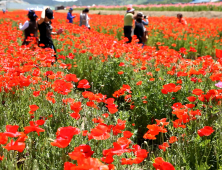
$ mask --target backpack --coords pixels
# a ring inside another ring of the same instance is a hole
[[[81,25],[85,25],[85,27],[87,22],[86,18],[87,20],[87,15],[86,14],[82,14],[80,15]]]
[[[143,37],[142,38],[142,42],[145,43],[147,42],[148,38],[148,31],[144,31]]]

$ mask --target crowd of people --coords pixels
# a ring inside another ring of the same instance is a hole
[[[47,8],[44,8],[41,14],[41,16],[37,21],[38,16],[36,14],[34,10],[29,10],[28,15],[27,15],[29,20],[26,21],[22,26],[21,22],[19,25],[19,29],[23,31],[24,31],[24,39],[22,45],[29,45],[31,41],[32,42],[33,42],[42,48],[50,48],[54,50],[54,51],[56,55],[56,49],[54,44],[52,40],[52,35],[57,35],[61,34],[64,30],[60,28],[57,32],[53,32],[52,21],[54,18],[53,12],[50,8],[46,7]],[[80,15],[80,26],[84,25],[90,29],[89,20],[88,14],[89,10],[87,7],[86,9],[84,9]],[[67,19],[69,23],[73,23],[73,19],[77,16],[72,16],[72,12],[73,10],[71,7],[67,15]],[[38,37],[38,36],[38,31],[39,29],[40,37]],[[55,54],[55,58],[57,58],[56,56]]]
[[[56,49],[54,44],[53,43],[52,39],[52,35],[57,35],[61,34],[64,30],[60,28],[57,32],[53,32],[52,21],[54,18],[53,12],[50,8],[46,7],[47,8],[44,8],[41,14],[41,17],[37,20],[38,16],[36,15],[35,11],[31,10],[29,10],[28,15],[29,20],[26,21],[22,26],[21,22],[19,25],[19,29],[23,31],[24,31],[24,35],[25,37],[23,42],[22,45],[29,45],[31,41],[32,42],[37,43],[39,47],[44,48],[51,48],[55,53],[55,59],[56,57]],[[143,44],[143,47],[147,41],[148,37],[148,33],[145,26],[149,24],[148,18],[149,17],[142,14],[144,13],[140,12],[136,13],[135,15],[135,10],[132,8],[128,8],[126,13],[124,17],[124,36],[128,39],[125,43],[131,43],[133,34],[134,35],[136,35],[139,44]],[[81,12],[80,17],[79,26],[84,26],[90,29],[89,21],[90,19],[88,16],[89,11],[88,7]],[[74,9],[70,8],[68,13],[67,14],[67,19],[68,23],[73,23],[73,19],[77,16],[73,16],[72,14],[73,10]],[[185,19],[183,18],[182,14],[177,14],[178,22],[184,25],[188,25]],[[38,31],[39,29],[40,36],[38,39]]]
[[[144,46],[148,39],[148,33],[145,26],[149,24],[148,18],[149,17],[142,14],[144,13],[140,12],[139,11],[136,15],[135,13],[135,9],[131,8],[128,8],[126,13],[124,17],[124,37],[128,39],[126,42],[127,43],[131,43],[132,39],[132,35],[136,35],[137,39],[139,40],[138,43],[143,45]],[[177,15],[178,23],[182,24],[183,25],[187,25],[187,23],[185,19],[184,19],[182,14],[180,13],[178,14]],[[134,29],[133,26],[133,21],[135,20]]]

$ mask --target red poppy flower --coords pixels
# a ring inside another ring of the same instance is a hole
[[[155,136],[156,134],[157,136],[160,132],[165,133],[167,132],[167,130],[155,124],[151,125],[147,125],[148,130],[149,129],[148,133]]]
[[[104,103],[109,104],[107,105],[112,104],[113,104],[115,100],[114,98],[109,98],[107,99],[106,99]]]
[[[100,140],[105,140],[109,138],[111,136],[109,135],[111,134],[107,133],[108,129],[108,127],[104,125],[100,124],[98,125],[93,129],[91,129],[91,137],[92,135],[93,139]]]
[[[67,82],[63,80],[59,79],[60,80],[55,80],[53,84],[52,83],[52,87],[54,90],[56,92],[63,95],[66,95],[71,92],[72,87],[73,89],[73,84],[69,82]]]
[[[158,157],[156,158],[155,159],[155,163],[154,161],[153,165],[156,170],[175,170],[175,169],[172,164],[169,163],[164,161],[163,158],[159,157]]]
[[[94,102],[93,101],[90,101],[86,102],[86,105],[90,107],[97,108],[98,108]]]
[[[123,71],[119,71],[118,74],[121,75],[125,73]]]
[[[67,140],[67,138],[71,138],[75,135],[76,135],[80,134],[80,130],[78,128],[70,126],[66,127],[61,127],[57,130],[56,134],[58,139],[58,137],[66,138]]]
[[[33,94],[34,97],[36,97],[40,95],[40,91],[34,91]]]
[[[94,151],[92,151],[90,146],[88,145],[83,144],[77,147],[75,147],[73,152],[69,153],[70,158],[74,160],[82,159],[90,157],[93,155]]]
[[[17,140],[19,142],[25,142],[26,140],[27,138],[28,140],[28,137],[25,133],[21,132],[19,133],[21,134]]]
[[[172,144],[176,142],[177,141],[178,141],[177,137],[175,136],[171,136],[173,137],[170,137],[169,143]]]
[[[67,103],[73,104],[75,100],[76,99],[70,98],[65,98],[67,99],[62,99],[62,100],[64,104],[69,104]]]
[[[132,95],[126,95],[124,98],[126,102],[131,103],[132,101]]]
[[[169,123],[170,122],[166,122],[167,118],[164,118],[160,120],[156,119],[155,120],[157,123],[157,125],[164,126],[168,125]]]
[[[179,85],[177,87],[174,83],[170,83],[165,85],[164,85],[162,90],[160,91],[164,94],[167,94],[171,92],[177,92],[178,91],[183,87]]]
[[[77,160],[78,166],[77,165],[76,169],[86,169],[84,170],[89,169],[95,170],[93,169],[98,170],[96,169],[103,170],[109,170],[109,167],[108,166],[103,164],[103,163],[98,160],[100,159],[92,158],[87,158],[83,159],[79,159]]]
[[[72,82],[78,82],[79,80],[76,76],[75,74],[68,74],[64,77],[66,81],[70,82],[74,81]]]
[[[69,144],[71,142],[72,138],[68,138],[58,137],[57,138],[54,142],[51,142],[52,147],[53,146],[56,146],[60,148],[66,148]]]
[[[213,128],[209,126],[205,126],[205,127],[199,130],[198,131],[198,135],[201,137],[205,136],[209,136],[214,132]]]
[[[77,120],[81,117],[79,113],[75,112],[73,113],[71,113],[70,116]]]
[[[94,118],[91,120],[95,123],[103,123],[105,121],[99,117],[98,118]]]
[[[84,91],[83,93],[82,91],[82,96],[85,98],[89,98],[87,99],[94,101],[92,100],[96,100],[96,97],[93,92],[88,91]]]
[[[119,66],[123,66],[122,67],[126,65],[122,62],[120,62]]]
[[[75,102],[71,104],[71,110],[72,110],[77,113],[78,113],[82,110],[81,106],[81,102]]]
[[[21,135],[19,131],[18,133],[17,131],[19,127],[18,125],[13,125],[15,126],[10,125],[6,125],[6,132],[4,132],[4,135],[10,137],[17,137]]]
[[[185,105],[187,109],[188,108],[193,109],[191,108],[195,107],[195,104],[187,104]]]
[[[121,161],[121,165],[132,165],[133,163],[133,162],[132,158],[122,158]]]
[[[195,89],[191,92],[196,95],[200,95],[204,93],[201,89]]]
[[[101,115],[104,116],[106,118],[110,117],[109,116],[109,114],[108,113],[105,113]]]
[[[105,150],[103,150],[103,154],[104,156],[111,155],[115,155],[120,156],[124,153],[130,153],[131,151],[131,149],[127,149],[126,147],[128,147],[126,145],[122,145],[122,146],[115,142],[113,144],[114,148],[109,149]]]
[[[81,80],[80,80],[78,84],[77,88],[82,88],[86,89],[90,88],[89,82],[85,79]]]
[[[196,111],[190,110],[189,113],[192,117],[195,117],[196,115],[201,116],[201,111],[199,110],[194,110]]]
[[[118,138],[117,143],[122,146],[123,145],[129,147],[129,145],[132,141],[131,140],[126,138],[127,137],[120,137],[122,138]]]
[[[115,166],[113,164],[109,164],[109,166],[108,164],[109,170],[115,170]]]
[[[39,127],[37,126],[39,125],[35,125],[33,121],[28,122],[30,123],[30,126],[27,126],[23,128],[25,129],[24,133],[29,134],[27,133],[33,132],[37,132],[38,136],[40,135],[40,132],[44,132],[45,130]]]
[[[45,118],[45,120],[42,119],[35,121],[35,124],[39,126],[44,125],[45,121],[47,118]]]
[[[130,137],[134,134],[129,131],[124,131],[123,133],[124,137],[128,138],[132,138]]]
[[[23,152],[23,151],[25,148],[25,143],[24,142],[20,142],[16,141],[15,142],[12,140],[10,140],[12,141],[5,146],[1,146],[4,148],[8,150],[8,151],[13,150],[17,150],[19,152]]]
[[[180,109],[184,107],[182,104],[183,103],[181,103],[177,102],[179,103],[174,103],[172,107],[173,110],[178,109]]]
[[[222,50],[218,49],[216,49],[216,57],[218,58],[222,58]]]
[[[158,146],[159,148],[160,149],[161,149],[165,152],[167,150],[165,149],[171,146],[166,142],[162,143],[164,144]]]
[[[4,155],[2,156],[0,156],[0,160],[1,162],[4,158]]]
[[[113,128],[113,131],[115,129],[124,130],[126,126],[126,121],[124,120],[119,119],[118,118],[117,123]]]
[[[7,143],[8,139],[8,138],[4,133],[0,133],[0,146],[2,144],[3,145]]]
[[[187,97],[187,98],[190,102],[194,102],[197,98],[193,96],[189,96],[191,97]]]
[[[102,156],[101,161],[107,164],[111,164],[114,160],[112,155],[111,154],[109,155],[105,156],[107,157],[103,157]]]
[[[155,140],[156,139],[155,135],[152,135],[148,133],[145,133],[143,137],[144,139]]]
[[[117,108],[118,106],[114,104],[110,104],[106,105],[106,106],[111,114],[113,114],[117,112],[119,110]]]
[[[88,132],[87,130],[83,130],[82,132],[82,136],[87,136]]]
[[[71,170],[75,168],[76,166],[76,165],[69,162],[65,162],[64,165],[64,170]]]
[[[140,81],[135,84],[138,85],[138,86],[142,84],[142,81]]]
[[[40,108],[36,105],[29,105],[30,111],[33,112],[34,112]]]

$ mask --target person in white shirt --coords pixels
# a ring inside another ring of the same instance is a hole
[[[90,29],[89,20],[91,19],[88,17],[89,9],[87,8],[85,8],[80,15],[80,26],[84,25],[89,29]]]
[[[38,34],[37,29],[38,31],[37,25],[37,21],[36,23],[37,16],[33,10],[29,10],[28,15],[29,20],[27,20],[24,24],[23,26],[20,22],[19,27],[19,29],[23,31],[24,31],[24,33],[25,37],[23,42],[22,45],[29,45],[31,41],[35,41],[33,42],[37,44],[38,38]]]

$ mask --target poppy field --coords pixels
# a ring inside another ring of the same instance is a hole
[[[149,18],[150,23],[148,27],[149,39],[146,46],[142,48],[134,37],[132,44],[125,44],[125,40],[122,36],[123,16],[117,15],[89,15],[91,30],[78,26],[78,13],[74,24],[67,23],[65,13],[55,13],[55,18],[52,22],[53,30],[62,28],[66,31],[60,35],[53,35],[53,40],[57,50],[57,62],[53,56],[53,51],[49,49],[44,50],[33,44],[22,48],[23,34],[18,28],[18,24],[27,20],[26,11],[15,11],[0,15],[1,32],[0,57],[1,72],[0,77],[0,109],[1,113],[0,130],[0,169],[9,170],[88,170],[142,170],[211,170],[222,169],[222,121],[221,116],[222,82],[222,53],[220,49],[221,37],[221,19],[187,18],[188,26],[179,25],[174,17],[153,17]]]

